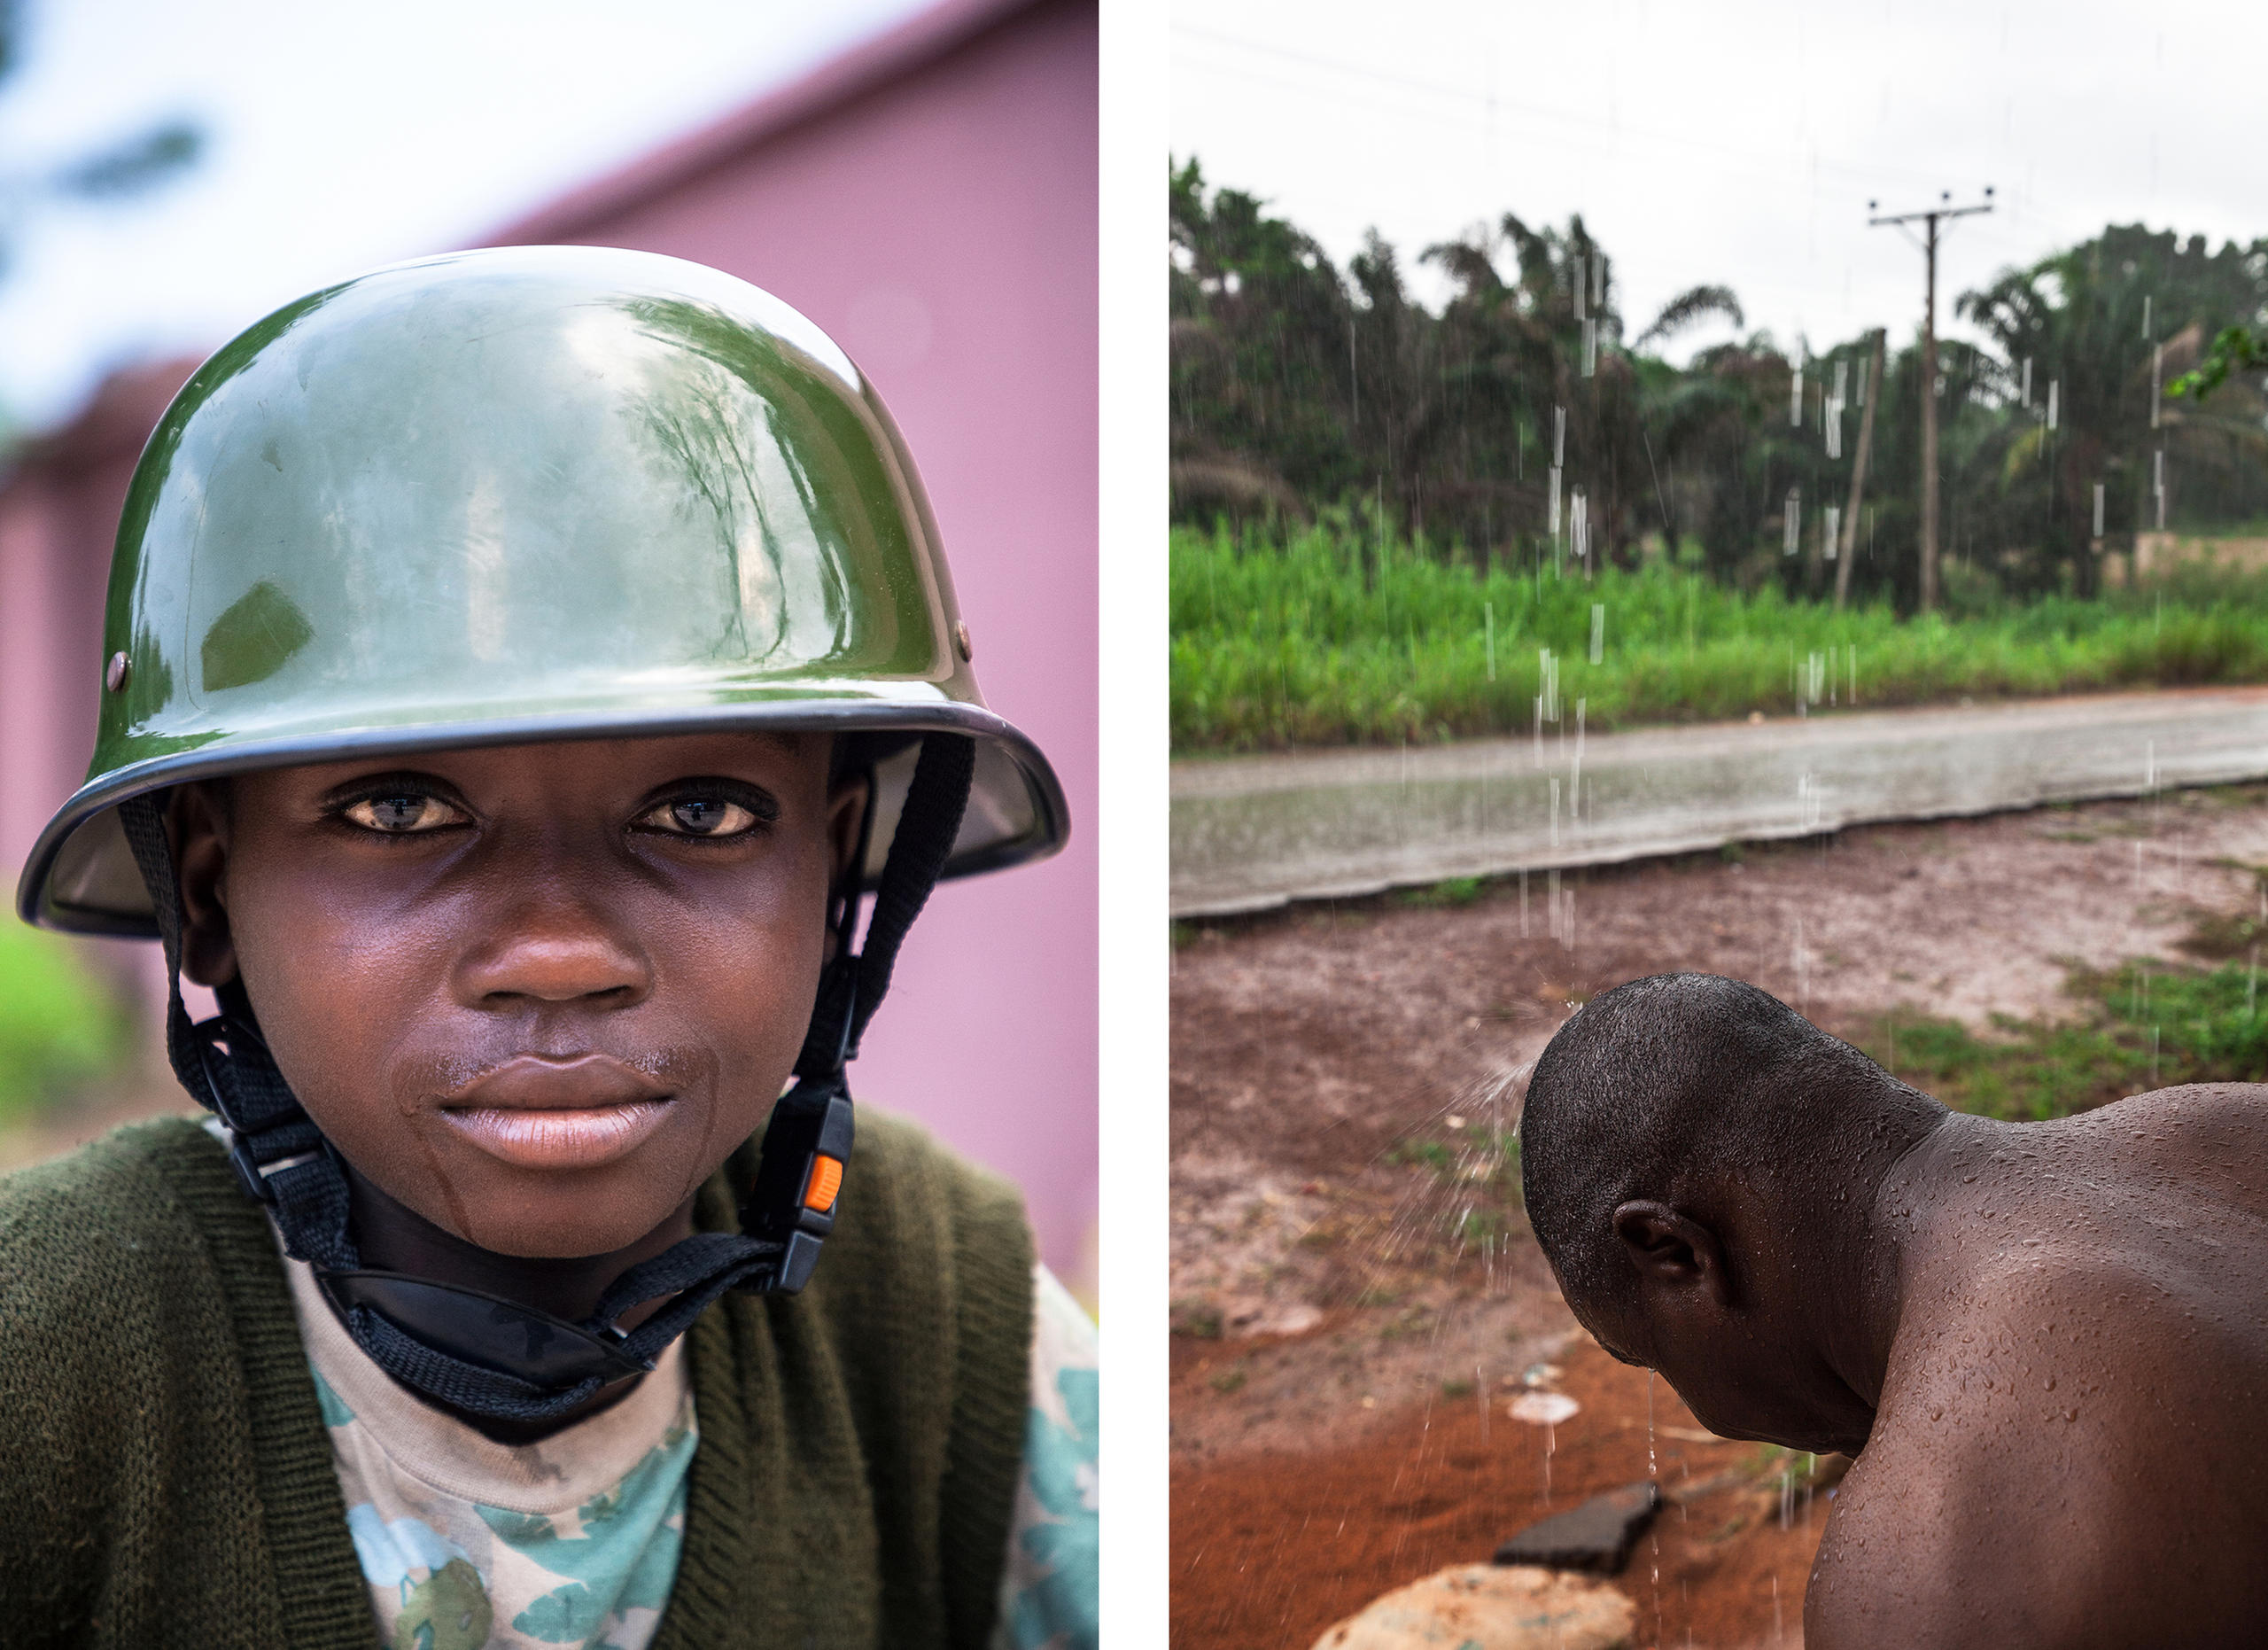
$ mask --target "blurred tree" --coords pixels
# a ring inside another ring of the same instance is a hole
[[[0,915],[0,1126],[81,1086],[117,1075],[132,1055],[131,1029],[126,1011],[65,938],[23,926],[12,914]]]
[[[14,263],[28,220],[41,208],[61,200],[110,203],[136,199],[175,178],[200,157],[206,142],[201,126],[183,116],[171,116],[88,153],[43,167],[0,172],[0,276]],[[25,0],[0,0],[0,95],[4,95],[4,82],[21,67],[27,29]]]
[[[1357,382],[1352,301],[1337,271],[1311,238],[1264,212],[1254,197],[1226,189],[1208,194],[1197,160],[1171,172],[1169,199],[1172,491],[1176,512],[1192,517],[1304,510],[1306,501],[1332,501],[1371,481],[1353,440]]]

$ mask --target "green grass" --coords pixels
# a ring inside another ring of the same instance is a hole
[[[0,915],[0,1123],[5,1123],[74,1088],[113,1073],[128,1056],[129,1031],[119,1005],[82,965],[66,941]]]
[[[1401,903],[1425,907],[1456,907],[1473,904],[1481,898],[1484,891],[1484,880],[1477,876],[1462,876],[1444,879],[1430,885],[1401,891],[1396,897]]]
[[[1223,1331],[1223,1319],[1217,1307],[1208,1301],[1177,1304],[1173,1316],[1173,1332],[1195,1338],[1215,1340],[1220,1339]]]
[[[1397,1140],[1384,1155],[1387,1164],[1425,1170],[1436,1234],[1462,1249],[1495,1250],[1524,1224],[1519,1141],[1517,1131],[1470,1126],[1449,1130],[1441,1135],[1412,1134]]]
[[[2008,604],[1972,594],[1965,614],[1906,620],[1882,605],[1846,610],[1784,599],[1774,585],[1751,595],[1658,561],[1636,572],[1494,568],[1487,575],[1423,546],[1369,536],[1340,516],[1282,538],[1175,529],[1170,535],[1171,731],[1181,752],[1428,740],[1530,729],[1550,652],[1562,716],[1593,728],[1796,712],[1799,701],[1840,705],[1866,707],[2129,687],[2268,680],[2268,579],[2192,568],[2148,590]],[[1589,662],[1595,608],[1601,610],[1600,661]]]
[[[1437,1137],[1412,1135],[1396,1141],[1385,1154],[1385,1161],[1394,1165],[1424,1167],[1440,1186],[1505,1200],[1517,1210],[1521,1197],[1520,1145],[1517,1131],[1468,1127]]]
[[[2020,1021],[1996,1016],[1992,1036],[1980,1037],[1957,1023],[1934,1018],[1884,1015],[1858,1046],[1899,1078],[1958,1109],[2012,1120],[2060,1117],[2148,1089],[2193,1082],[2261,1080],[2268,1072],[2268,994],[2249,957],[2212,968],[2171,968],[2161,962],[2135,961],[2109,971],[2074,970],[2066,988],[2084,1007],[2070,1022]]]

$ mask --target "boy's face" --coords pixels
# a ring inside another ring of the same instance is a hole
[[[240,975],[278,1066],[311,1117],[361,1175],[425,1219],[487,1250],[523,1257],[586,1257],[623,1249],[669,1222],[728,1154],[762,1123],[801,1050],[827,949],[828,891],[854,850],[864,787],[828,788],[829,739],[819,734],[726,734],[528,745],[272,770],[187,790],[178,816],[188,974],[208,985]]]

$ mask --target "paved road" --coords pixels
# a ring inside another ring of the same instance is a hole
[[[2268,777],[2268,687],[2061,697],[1970,707],[1846,713],[1585,736],[1546,725],[1542,735],[1395,750],[1361,750],[1177,762],[1171,776],[1171,912],[1180,917],[1259,910],[1302,899],[1348,897],[1459,876],[1589,865],[1716,847],[1728,841],[1799,837],[1867,821],[1971,815],[2070,800]]]

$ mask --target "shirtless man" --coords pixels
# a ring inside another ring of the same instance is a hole
[[[1562,1027],[1536,1065],[1522,1125],[1524,1187],[1532,1225],[1577,1318],[1614,1357],[1662,1373],[1704,1424],[1720,1435],[1857,1455],[1826,1527],[1805,1604],[1809,1650],[2268,1645],[2268,1086],[2225,1084],[2164,1090],[2050,1123],[2009,1124],[1949,1111],[1752,985],[1690,973],[1638,980],[1598,997]]]

